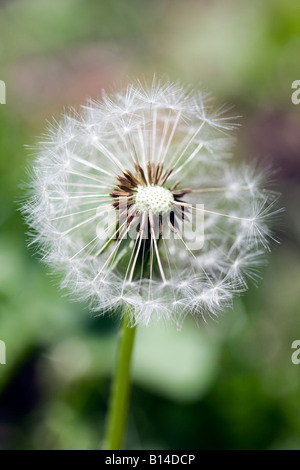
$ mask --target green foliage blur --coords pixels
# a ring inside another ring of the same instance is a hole
[[[291,103],[291,83],[300,78],[300,0],[244,1],[148,0],[11,0],[0,2],[0,79],[5,81],[7,89],[6,104],[0,106],[0,339],[6,343],[6,365],[0,364],[0,449],[98,449],[101,444],[119,326],[118,318],[92,317],[85,305],[72,303],[58,288],[59,279],[49,274],[33,248],[27,249],[27,229],[18,210],[26,195],[26,182],[34,154],[31,148],[53,114],[57,119],[67,105],[77,106],[88,97],[96,98],[104,87],[108,91],[137,77],[151,78],[154,73],[210,90],[223,102],[231,103],[242,117],[235,158],[257,159],[276,169],[273,177],[282,195],[281,204],[287,208],[278,230],[281,245],[274,245],[268,264],[262,271],[262,280],[234,303],[234,308],[216,322],[210,321],[198,328],[188,319],[181,330],[164,324],[139,329],[134,354],[132,399],[126,439],[126,449],[300,449],[300,367],[291,363],[292,342],[300,338],[300,212],[300,107]]]

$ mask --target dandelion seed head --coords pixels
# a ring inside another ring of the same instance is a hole
[[[76,299],[89,300],[92,310],[100,314],[122,309],[130,310],[131,324],[149,324],[162,319],[173,321],[180,326],[187,314],[201,320],[219,315],[232,303],[233,296],[245,291],[249,281],[256,281],[263,256],[273,238],[270,222],[279,212],[275,206],[278,195],[266,187],[266,174],[257,167],[242,163],[238,166],[231,162],[232,134],[237,127],[236,117],[229,117],[227,108],[215,108],[211,96],[201,92],[193,92],[177,83],[163,82],[155,78],[150,86],[138,82],[112,95],[104,93],[101,100],[90,101],[78,112],[72,110],[64,115],[60,121],[51,123],[36,150],[37,155],[31,183],[31,197],[22,208],[32,229],[31,242],[40,246],[43,261],[63,275],[62,287],[68,289]]]

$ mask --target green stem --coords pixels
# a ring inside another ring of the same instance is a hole
[[[116,369],[113,381],[109,406],[106,432],[104,440],[103,450],[121,450],[123,439],[126,423],[130,392],[130,365],[134,341],[136,326],[132,327],[128,327],[129,321],[129,316],[127,312],[123,319],[121,331]]]

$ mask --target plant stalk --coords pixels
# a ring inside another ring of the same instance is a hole
[[[134,342],[136,327],[129,327],[129,316],[127,312],[123,318],[120,334],[118,354],[116,367],[112,385],[109,407],[106,426],[106,431],[103,446],[103,450],[120,450],[122,447],[128,411],[130,394],[130,366]]]

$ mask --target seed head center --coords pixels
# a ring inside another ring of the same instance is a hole
[[[135,204],[137,208],[140,212],[148,212],[150,209],[154,215],[163,215],[167,214],[171,212],[174,199],[173,195],[171,191],[163,187],[156,185],[152,185],[150,186],[138,186],[135,198]]]

